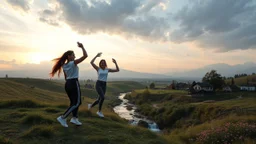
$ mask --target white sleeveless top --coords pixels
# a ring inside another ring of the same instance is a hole
[[[78,66],[73,62],[75,61],[72,61],[68,62],[69,63],[63,65],[62,67],[66,75],[66,79],[69,79],[78,78],[79,74],[79,70]]]
[[[100,68],[98,70],[98,79],[99,81],[103,81],[106,82],[107,81],[108,73],[109,70],[108,69],[104,69],[104,70]]]

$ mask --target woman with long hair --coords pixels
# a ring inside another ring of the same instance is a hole
[[[72,112],[73,117],[71,118],[70,122],[76,125],[82,125],[82,124],[78,119],[78,111],[79,107],[81,104],[81,96],[80,85],[78,80],[79,74],[79,69],[77,65],[87,58],[88,56],[86,51],[84,48],[82,43],[77,42],[79,48],[80,47],[81,48],[83,52],[83,56],[78,59],[75,59],[75,55],[73,51],[70,50],[65,52],[61,57],[54,59],[55,63],[50,74],[51,78],[52,77],[57,73],[59,78],[62,68],[63,70],[66,82],[65,85],[65,90],[68,96],[70,101],[70,105],[68,109],[60,116],[57,119],[63,127],[68,127],[67,122],[66,124],[66,119],[71,112]]]
[[[98,104],[99,104],[99,109],[97,113],[98,116],[100,117],[104,117],[104,116],[101,110],[105,97],[106,90],[107,78],[109,72],[119,72],[119,68],[117,63],[116,60],[112,58],[112,60],[116,67],[116,69],[109,69],[105,60],[104,59],[100,60],[99,65],[100,66],[95,65],[94,62],[96,58],[101,56],[102,53],[98,53],[90,62],[94,69],[97,71],[98,75],[98,79],[96,83],[96,90],[99,96],[97,100],[92,104],[88,104],[88,109],[89,109],[93,107]]]

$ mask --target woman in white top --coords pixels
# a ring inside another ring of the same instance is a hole
[[[96,90],[99,96],[97,100],[92,104],[88,104],[88,109],[92,108],[93,107],[98,104],[99,104],[99,109],[97,113],[100,117],[104,117],[103,113],[101,111],[104,100],[106,89],[107,77],[109,72],[119,72],[119,68],[115,59],[112,59],[112,60],[116,67],[116,69],[108,69],[107,66],[106,62],[103,58],[99,63],[99,67],[94,64],[94,62],[96,58],[101,56],[102,53],[98,53],[90,62],[94,69],[97,71],[98,75],[98,79],[96,83]]]
[[[52,78],[58,71],[58,76],[60,76],[61,70],[62,69],[63,69],[66,82],[65,85],[65,90],[70,100],[70,107],[65,111],[63,115],[58,117],[57,119],[63,127],[68,127],[66,120],[66,119],[71,112],[72,112],[73,117],[71,118],[70,122],[76,125],[82,125],[82,124],[78,119],[78,109],[81,104],[81,94],[80,87],[78,79],[79,73],[79,69],[77,65],[82,62],[82,61],[88,57],[87,53],[84,48],[82,43],[77,42],[79,48],[80,47],[81,48],[83,52],[83,56],[78,59],[75,60],[75,56],[74,52],[70,50],[64,53],[61,57],[54,59],[56,62],[52,69],[51,73],[50,74]]]

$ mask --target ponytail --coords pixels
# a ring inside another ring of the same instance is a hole
[[[66,63],[64,62],[68,61],[68,56],[73,54],[74,52],[70,50],[66,52],[62,55],[62,56],[53,60],[54,62],[55,60],[55,63],[50,74],[51,77],[55,77],[54,76],[58,71],[58,77],[60,77],[60,72],[61,74],[62,66]]]

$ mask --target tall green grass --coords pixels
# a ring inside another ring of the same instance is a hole
[[[5,101],[1,101],[0,104],[0,108],[39,108],[44,107],[47,105],[37,103],[37,102],[30,100],[9,100]]]
[[[0,136],[0,143],[3,144],[12,144],[12,141],[9,139],[2,136]]]
[[[21,118],[21,123],[24,124],[32,125],[45,124],[51,124],[55,122],[56,121],[52,119],[45,116],[46,115],[38,114],[30,114],[28,115],[22,119]]]
[[[49,138],[53,138],[55,136],[54,129],[51,125],[38,125],[31,127],[31,128],[24,132],[23,133],[21,137],[24,138],[44,138],[48,139]]]
[[[242,122],[251,124],[256,122],[255,111],[255,93],[237,93],[234,95],[221,95],[225,98],[210,97],[214,100],[212,103],[207,103],[202,100],[194,99],[188,96],[186,91],[166,90],[145,90],[143,85],[135,82],[109,82],[107,90],[106,101],[103,106],[103,112],[106,118],[99,118],[96,113],[98,109],[97,105],[89,111],[86,104],[93,102],[97,97],[96,93],[94,89],[87,89],[82,87],[83,99],[82,104],[79,109],[79,120],[84,124],[81,126],[76,126],[70,123],[71,114],[67,120],[69,128],[64,128],[57,122],[56,118],[64,112],[69,107],[69,101],[67,96],[63,90],[63,82],[35,79],[0,79],[0,143],[23,143],[30,144],[61,143],[68,144],[81,143],[104,144],[118,144],[121,142],[125,144],[138,144],[145,143],[149,144],[186,143],[199,143],[196,140],[201,132],[222,127],[229,122],[237,123]],[[120,92],[128,92],[132,92],[128,97],[133,102],[137,104],[139,112],[158,122],[163,129],[160,135],[151,132],[147,129],[128,125],[127,121],[121,118],[113,112],[112,108],[113,104]],[[255,142],[255,139],[251,137],[245,137],[242,142],[246,143]],[[242,95],[242,99],[237,99],[237,95]],[[32,84],[35,88],[30,88]]]
[[[95,90],[91,90],[82,88],[83,98],[82,104],[79,109],[79,120],[84,124],[81,126],[76,126],[70,123],[69,121],[72,116],[72,114],[67,118],[68,128],[62,127],[56,119],[59,116],[68,108],[69,104],[68,98],[65,92],[62,92],[64,84],[56,81],[43,80],[39,79],[16,79],[0,79],[0,143],[11,143],[18,144],[22,143],[31,144],[59,143],[68,144],[80,143],[105,144],[119,144],[120,142],[127,144],[154,143],[165,144],[169,143],[165,139],[152,132],[147,129],[129,126],[127,121],[121,118],[113,112],[112,107],[109,107],[112,99],[116,99],[120,92],[130,91],[135,88],[137,83],[131,82],[124,83],[126,82],[110,82],[106,102],[103,106],[103,112],[106,118],[99,118],[96,113],[99,107],[95,107],[88,111],[87,107],[87,103],[92,103],[97,97]]]
[[[255,93],[247,92],[240,92],[225,94],[227,93],[218,93],[215,95],[207,96],[200,98],[193,98],[189,96],[184,92],[172,90],[154,90],[145,89],[141,90],[136,90],[131,93],[126,95],[126,98],[137,105],[138,107],[137,111],[147,116],[158,123],[158,124],[163,130],[164,136],[169,142],[178,143],[202,143],[196,140],[200,132],[209,130],[213,128],[217,129],[225,125],[226,123],[231,122],[238,123],[236,122],[252,123],[256,123],[256,102],[255,104],[256,95]],[[243,141],[255,141],[250,137],[244,137]],[[212,100],[212,103],[208,103],[204,100]],[[237,98],[237,97],[242,95],[242,98]],[[236,139],[237,142],[243,142]],[[219,136],[218,140],[222,138]],[[208,141],[205,143],[210,143]]]

